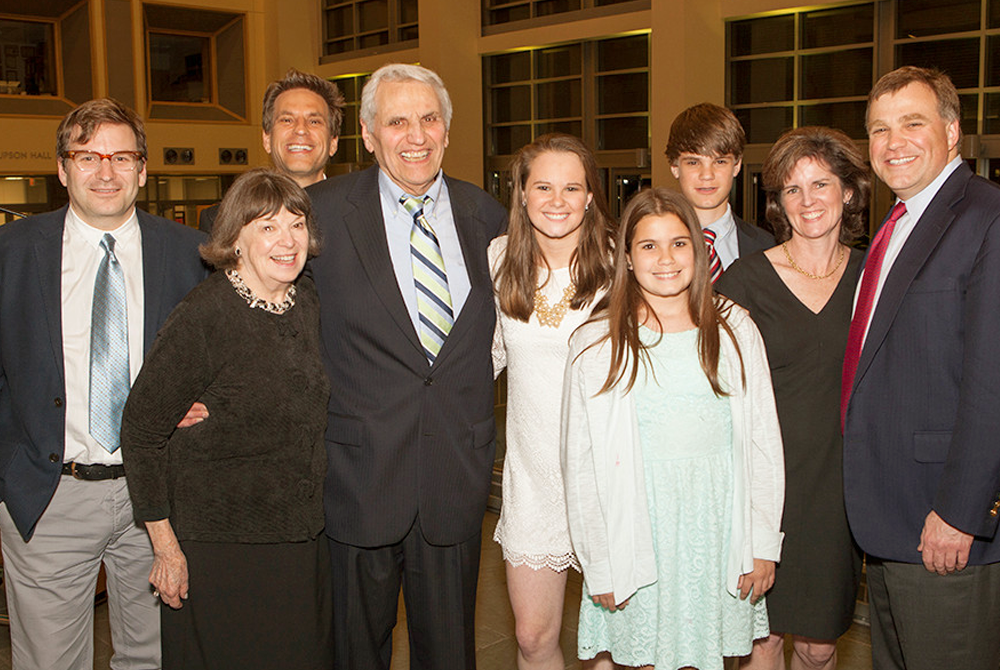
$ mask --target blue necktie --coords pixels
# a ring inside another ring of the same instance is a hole
[[[90,433],[104,448],[113,453],[119,448],[122,411],[130,389],[126,291],[123,270],[114,253],[115,238],[106,232],[100,244],[105,254],[95,278],[92,311],[90,359],[89,425]]]
[[[399,200],[413,219],[410,238],[412,266],[416,291],[420,328],[419,337],[429,362],[433,364],[454,322],[453,309],[445,266],[438,240],[423,211],[424,204],[429,198],[412,198],[404,195]]]

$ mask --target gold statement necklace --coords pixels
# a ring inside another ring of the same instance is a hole
[[[576,287],[572,282],[564,289],[562,297],[555,305],[550,306],[547,298],[542,291],[542,287],[539,287],[534,294],[534,313],[537,315],[540,325],[554,328],[558,328],[569,309],[570,304],[575,295]]]
[[[805,270],[798,266],[791,256],[788,250],[786,241],[781,244],[785,256],[792,268],[798,272],[812,279],[822,280],[830,277],[837,272],[845,257],[844,245],[840,245],[840,251],[837,262],[831,271],[824,275],[816,275]]]

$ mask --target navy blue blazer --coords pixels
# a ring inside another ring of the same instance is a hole
[[[470,293],[433,366],[429,365],[401,295],[389,253],[378,190],[378,166],[326,180],[308,188],[323,237],[323,252],[309,264],[320,298],[323,355],[332,388],[326,436],[328,469],[324,500],[328,535],[342,543],[365,547],[385,546],[402,540],[418,515],[423,536],[432,544],[453,545],[479,534],[488,496],[495,451],[495,420],[491,346],[495,322],[495,308],[486,252],[489,242],[504,230],[507,212],[496,200],[474,185],[445,176],[456,226],[471,285]]]
[[[66,206],[59,210],[8,223],[0,228],[0,495],[22,536],[28,540],[58,485],[63,460],[65,433],[65,384],[63,360],[61,312],[61,254]],[[208,274],[196,250],[205,237],[199,232],[137,209],[142,243],[144,290],[144,347],[148,351],[161,325],[178,302]]]
[[[734,220],[736,224],[739,257],[744,257],[758,250],[765,250],[775,246],[775,240],[772,234],[761,228],[747,223],[734,214]]]
[[[997,534],[1000,493],[1000,188],[961,165],[945,182],[910,235],[887,276],[862,351],[845,420],[844,449],[845,498],[851,529],[863,551],[883,559],[912,563],[922,560],[917,548],[926,515],[933,509],[950,525],[975,536],[970,555],[970,565],[1000,562],[1000,539]]]

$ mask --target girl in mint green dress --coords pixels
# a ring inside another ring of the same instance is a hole
[[[769,634],[764,594],[772,586],[781,544],[780,522],[784,487],[781,442],[767,362],[760,335],[745,311],[711,292],[706,249],[695,213],[679,193],[653,188],[635,196],[624,213],[616,248],[617,272],[602,310],[573,335],[564,391],[561,444],[572,543],[583,569],[585,585],[578,632],[578,655],[596,668],[620,666],[722,670],[724,657],[750,654],[753,640]]]

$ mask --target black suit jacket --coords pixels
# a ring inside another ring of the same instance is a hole
[[[199,215],[199,230],[208,235],[210,235],[219,209],[219,204],[214,204],[202,210]]]
[[[970,556],[970,564],[1000,562],[997,508],[1000,501],[1000,189],[962,164],[945,182],[914,228],[887,276],[862,351],[845,420],[844,451],[845,497],[851,528],[861,548],[879,558],[912,563],[922,562],[917,548],[926,515],[933,509],[949,524],[975,536]]]
[[[759,227],[747,223],[734,214],[734,219],[736,224],[739,255],[740,259],[758,250],[765,250],[775,245],[775,238],[770,233]]]
[[[0,496],[25,540],[29,538],[58,485],[63,460],[65,433],[65,386],[62,339],[61,269],[62,237],[67,207],[0,226]],[[196,249],[204,237],[197,231],[138,210],[141,238],[144,287],[144,348],[149,349],[160,327],[173,308],[207,273]]]
[[[493,198],[474,185],[446,177],[454,218],[472,288],[433,366],[429,365],[401,295],[388,250],[378,190],[378,166],[314,184],[309,189],[323,236],[324,251],[310,265],[320,297],[324,357],[332,388],[326,437],[329,463],[325,494],[328,535],[340,542],[369,548],[394,543],[404,538],[418,514],[425,540],[438,545],[457,544],[481,532],[495,452],[494,392],[490,349],[496,317],[486,254],[487,245],[505,226],[506,212]]]

